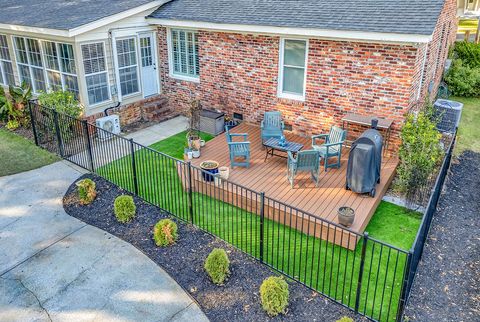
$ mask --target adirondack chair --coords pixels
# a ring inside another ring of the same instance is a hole
[[[319,177],[320,159],[319,152],[314,150],[307,150],[303,151],[299,151],[294,159],[292,152],[288,151],[287,172],[287,177],[293,189],[294,184],[295,175],[299,172],[310,172],[313,179],[317,188],[318,185]]]
[[[230,132],[230,128],[229,126],[225,126],[225,132],[227,143],[232,142],[234,142],[234,138],[237,137],[239,137],[243,139],[243,141],[247,141],[248,139],[248,134],[246,133],[232,133]]]
[[[250,165],[250,142],[246,141],[242,142],[228,142],[230,159],[230,165],[232,169],[235,166],[243,166],[248,168]],[[236,158],[244,158],[243,162],[236,161]]]
[[[328,134],[324,134],[316,135],[312,136],[312,149],[318,151],[320,155],[324,160],[325,172],[329,168],[335,167],[339,168],[341,163],[341,153],[343,144],[346,138],[346,131],[336,126],[332,126]],[[318,139],[324,139],[326,143],[318,145],[316,141]],[[333,163],[328,162],[329,159],[335,157],[337,158],[337,162]]]
[[[261,134],[262,144],[266,140],[273,137],[275,138],[279,138],[283,136],[284,124],[281,117],[281,113],[277,111],[273,111],[271,112],[265,112],[264,119],[261,123]]]

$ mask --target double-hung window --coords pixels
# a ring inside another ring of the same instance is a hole
[[[292,39],[281,39],[280,48],[280,69],[279,73],[278,92],[279,97],[302,100],[305,98],[305,92],[306,72],[308,49],[308,40]]]
[[[121,95],[125,96],[139,92],[139,85],[138,68],[136,46],[136,38],[127,38],[125,39],[120,39],[116,40],[117,61],[118,67],[118,73],[120,88]]]
[[[74,60],[73,46],[69,44],[51,42],[49,41],[43,41],[42,43],[46,73],[49,87],[54,90],[68,90],[78,95],[78,83],[76,74],[75,59]]]
[[[6,35],[0,35],[0,84],[5,85],[15,85],[15,79],[13,71],[13,68],[10,55]]]
[[[106,66],[105,49],[103,41],[97,43],[85,44],[81,46],[82,52],[88,98],[89,104],[93,105],[108,101],[110,100],[110,95],[107,70]]]
[[[16,51],[17,63],[21,82],[25,82],[31,85],[34,92],[37,93],[41,91],[46,91],[47,87],[43,65],[40,43],[37,39],[14,37],[14,42]]]
[[[170,37],[170,71],[173,76],[177,76],[195,80],[199,78],[199,68],[198,45],[198,36],[196,31],[192,31],[172,29]]]

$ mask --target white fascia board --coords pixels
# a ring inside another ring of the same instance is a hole
[[[261,34],[267,34],[286,35],[306,37],[316,37],[325,39],[340,40],[363,41],[368,41],[394,43],[429,43],[432,39],[432,35],[423,35],[373,32],[351,31],[304,28],[280,27],[254,25],[224,24],[205,22],[162,19],[151,18],[147,18],[147,21],[152,24],[161,25],[171,27],[177,27],[212,30],[216,31],[233,32]]]
[[[158,7],[171,0],[157,0],[148,3],[119,13],[108,17],[103,18],[87,24],[74,28],[69,30],[69,36],[73,37],[78,35],[95,29],[115,22],[122,19],[127,18],[133,15],[140,13],[144,11]]]
[[[14,32],[16,31],[19,32],[25,32],[39,34],[43,34],[62,37],[70,37],[69,32],[68,30],[62,30],[46,28],[35,27],[23,26],[19,25],[3,24],[0,23],[0,29],[2,29]]]

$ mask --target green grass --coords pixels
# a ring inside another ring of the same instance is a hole
[[[59,158],[52,154],[36,146],[28,140],[3,128],[0,128],[0,177],[34,169],[47,165],[59,160]]]
[[[184,149],[186,146],[186,138],[187,132],[183,131],[164,140],[158,142],[150,146],[150,147],[167,154],[173,157],[178,159],[183,160]],[[200,135],[201,139],[207,141],[211,140],[214,136],[210,135],[211,134],[201,132]]]
[[[459,21],[458,30],[459,33],[463,33],[468,30],[471,32],[476,32],[478,27],[478,19],[464,19],[466,20],[461,20]]]
[[[480,120],[480,98],[473,98],[455,97],[450,98],[452,99],[464,103],[464,107],[462,112],[462,116],[458,131],[458,135],[455,150],[455,155],[460,155],[463,151],[470,150],[475,152],[480,153],[480,126],[479,128]]]
[[[278,224],[280,214],[274,214],[272,220],[266,219],[264,225],[264,261],[300,281],[350,306],[354,305],[363,241],[359,241],[354,252],[301,232],[301,227],[287,222],[287,225]],[[229,196],[220,195],[211,188],[197,186],[197,192],[192,193],[193,207],[193,220],[195,224],[258,258],[260,254],[260,221],[257,209],[246,209],[237,204],[235,199],[231,203],[222,202]],[[386,315],[393,319],[397,309],[406,257],[405,253],[385,247],[378,243],[371,241],[367,243],[365,266],[360,302],[360,310],[378,319],[386,320]],[[141,150],[136,153],[137,175],[139,186],[139,193],[144,199],[165,209],[185,220],[190,221],[188,194],[183,188],[179,173],[187,180],[184,164],[158,155],[148,150]],[[410,213],[403,208],[388,203],[382,202],[367,228],[370,237],[377,238],[403,249],[410,249],[420,222],[419,216]],[[133,181],[130,156],[115,161],[98,170],[99,174],[129,190],[133,191]],[[183,157],[185,133],[180,134],[154,144],[150,147],[174,156]],[[212,137],[201,135],[206,141]]]

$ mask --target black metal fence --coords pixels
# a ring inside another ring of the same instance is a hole
[[[367,233],[359,234],[267,196],[262,192],[258,192],[226,180],[222,180],[193,165],[104,130],[86,122],[38,105],[32,101],[29,107],[36,144],[104,178],[166,211],[180,220],[187,222],[227,242],[277,271],[372,320],[385,321],[399,320],[409,291],[439,193],[435,192],[414,248],[409,252],[369,237]],[[438,183],[440,189],[446,170],[442,170]],[[449,158],[442,166],[448,168]]]

